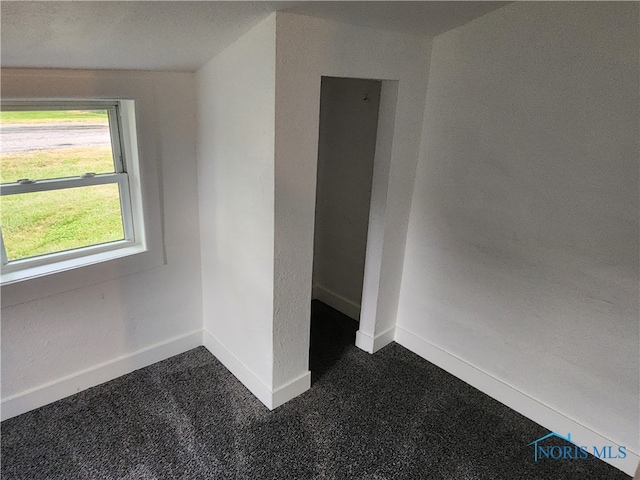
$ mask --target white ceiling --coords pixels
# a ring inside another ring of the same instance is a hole
[[[12,1],[2,0],[0,4],[1,22],[1,67],[46,67],[98,69],[195,70],[252,28],[270,13],[277,10],[286,10],[357,25],[422,35],[433,36],[465,23],[505,4],[501,2],[310,2],[235,1],[229,2],[205,1],[64,1],[60,2]]]

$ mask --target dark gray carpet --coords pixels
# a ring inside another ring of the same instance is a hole
[[[550,432],[394,343],[372,356],[353,347],[356,324],[322,304],[314,303],[312,330],[312,359],[313,383],[311,390],[270,413],[209,353],[201,347],[7,421],[1,424],[2,479],[13,479],[331,479],[510,479],[626,479],[630,478],[598,459],[533,461],[533,450],[526,444]]]

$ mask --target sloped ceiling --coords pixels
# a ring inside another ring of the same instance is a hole
[[[1,27],[1,67],[44,67],[97,69],[196,70],[274,11],[286,10],[362,26],[428,36],[433,36],[465,23],[506,4],[502,2],[293,2],[137,1],[78,1],[64,2],[0,1]]]

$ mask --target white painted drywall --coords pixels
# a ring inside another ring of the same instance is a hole
[[[6,399],[60,380],[65,377],[132,354],[151,346],[177,338],[201,328],[202,321],[195,139],[196,131],[194,74],[184,73],[113,71],[22,70],[2,69],[2,98],[54,97],[59,98],[127,98],[136,100],[139,149],[143,165],[143,186],[155,267],[134,273],[124,259],[8,286],[2,288],[2,398]]]
[[[384,258],[386,221],[391,169],[393,158],[394,141],[398,102],[399,81],[395,80],[382,80],[372,183],[372,190],[367,238],[365,267],[360,315],[360,327],[356,335],[356,346],[370,353],[375,352],[393,340],[395,328],[395,319],[390,322],[388,317],[381,317],[380,326],[377,321],[379,305],[381,314],[385,312],[385,302],[391,298],[395,302],[393,306],[397,305],[397,291],[395,297],[390,295],[389,289],[385,287],[386,278],[382,279]],[[405,187],[411,191],[412,182]]]
[[[218,55],[196,72],[198,104],[198,185],[202,255],[203,314],[205,330],[265,386],[272,391],[272,349],[274,226],[275,21],[273,14]]]
[[[318,145],[320,87],[321,76],[398,80],[397,106],[391,155],[390,176],[385,215],[377,220],[383,223],[384,246],[382,250],[381,267],[384,281],[379,284],[378,306],[373,319],[361,319],[361,326],[371,337],[394,326],[412,187],[419,149],[429,51],[428,42],[419,37],[341,24],[331,21],[285,13],[277,13],[275,145],[275,215],[274,318],[273,324],[274,354],[274,386],[285,384],[308,369],[309,321],[313,250],[316,172]]]
[[[639,377],[638,244],[639,225],[638,168],[639,83],[638,3],[517,2],[434,39],[426,102],[422,152],[418,169],[408,232],[397,325],[604,436],[638,453]]]
[[[321,289],[320,300],[329,301],[330,305],[347,315],[353,315],[358,321],[362,292],[371,193],[381,81],[326,77],[322,78],[318,154],[314,246],[313,281],[314,291]]]

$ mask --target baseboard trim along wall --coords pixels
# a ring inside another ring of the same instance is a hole
[[[359,348],[369,353],[375,353],[385,346],[394,341],[396,327],[394,326],[373,337],[359,330],[356,333],[356,340],[355,345]]]
[[[111,380],[192,349],[202,345],[202,335],[201,330],[196,330],[142,349],[48,383],[3,399],[2,399],[0,407],[2,421],[11,418]]]
[[[311,375],[309,371],[286,384],[272,391],[209,333],[203,330],[196,330],[126,355],[3,399],[0,404],[0,417],[2,421],[14,417],[119,377],[203,345],[271,411],[299,395],[310,388]]]
[[[203,329],[202,334],[202,344],[255,396],[268,408],[272,410],[304,392],[310,388],[311,373],[308,371],[297,378],[273,391],[267,386],[250,370],[236,357],[224,347],[222,343],[215,338],[211,333]]]
[[[274,409],[280,406],[301,394],[310,389],[311,385],[311,372],[307,371],[295,379],[280,387],[274,390],[272,394],[272,405],[271,409]]]
[[[401,327],[395,326],[395,341],[404,347],[521,414],[552,431],[564,435],[571,433],[572,441],[578,445],[594,445],[599,446],[612,445],[615,452],[619,445],[611,440],[586,427],[509,385]],[[640,459],[640,455],[627,449],[626,459],[601,459],[629,475],[633,476]]]
[[[359,320],[361,306],[354,302],[316,283],[312,288],[312,298],[316,299],[337,310],[347,316],[355,320]]]

